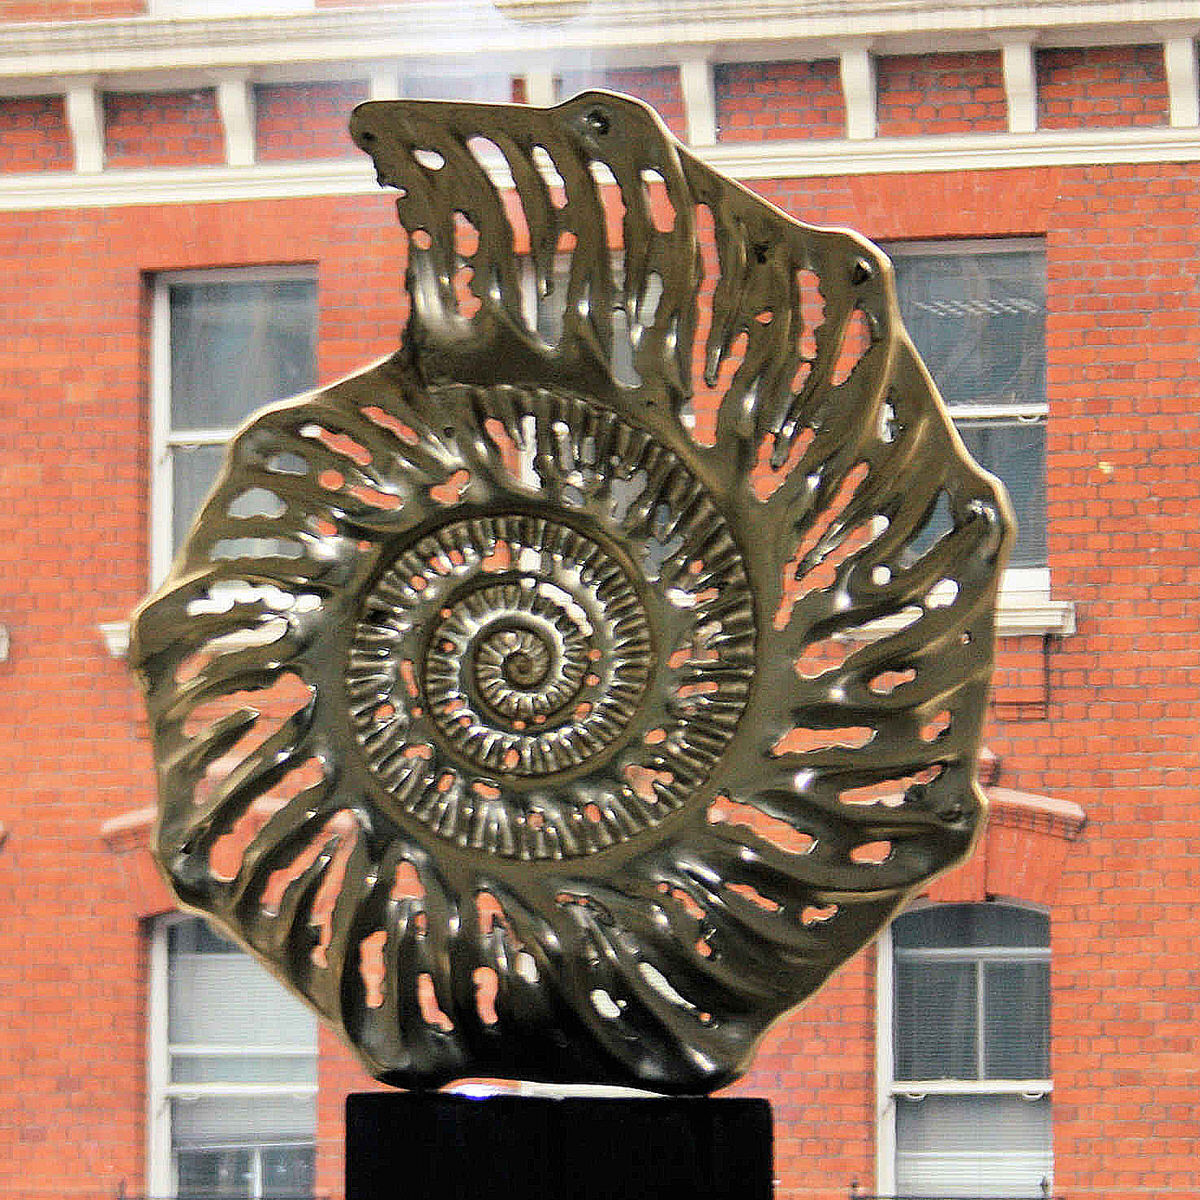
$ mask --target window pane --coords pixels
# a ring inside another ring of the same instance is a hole
[[[1044,254],[1031,250],[984,253],[941,251],[927,253],[896,253],[894,260],[897,289],[904,323],[948,405],[1037,405],[1045,402],[1045,320],[1046,294]]]
[[[232,1148],[209,1150],[180,1150],[176,1157],[179,1200],[219,1200],[248,1197],[252,1195],[253,1175],[251,1152],[245,1149]]]
[[[278,1143],[282,1141],[308,1142],[312,1140],[316,1118],[316,1098],[311,1096],[279,1096],[178,1098],[172,1099],[173,1141],[176,1147],[210,1148],[217,1146],[253,1147],[257,1143]]]
[[[1049,1041],[1050,995],[1049,964],[1044,962],[984,963],[985,1059],[985,1076],[990,1079],[1044,1079],[1049,1077]]]
[[[315,1084],[317,1080],[316,1057],[307,1055],[276,1056],[251,1054],[230,1054],[212,1055],[175,1052],[171,1057],[171,1081],[177,1083],[284,1083]]]
[[[311,1146],[292,1146],[288,1147],[268,1147],[261,1150],[262,1166],[262,1180],[264,1200],[272,1200],[277,1197],[295,1197],[311,1195],[315,1185],[315,1149]]]
[[[174,431],[233,428],[261,404],[309,390],[315,383],[316,345],[316,288],[314,280],[293,280],[174,283],[170,285],[171,426]]]
[[[958,419],[956,427],[970,454],[980,466],[999,478],[1006,486],[1017,522],[1017,535],[1008,564],[1013,567],[1038,567],[1047,565],[1045,454],[1046,429],[1044,419],[1021,420],[1013,419]],[[951,529],[951,515],[947,504],[942,500],[907,549],[906,561],[913,562]]]
[[[897,961],[895,971],[895,1072],[897,1080],[973,1079],[977,1077],[977,1016],[975,964],[970,962],[933,963]]]
[[[168,929],[168,949],[171,956],[183,953],[227,954],[236,955],[242,953],[238,946],[223,935],[206,921],[198,918],[190,918],[171,923]]]
[[[1045,914],[1005,903],[934,905],[901,915],[892,925],[896,949],[917,948],[1002,947],[1049,947],[1049,917]]]
[[[172,511],[172,545],[177,548],[183,540],[202,502],[213,484],[224,455],[224,446],[203,445],[191,447],[174,447],[171,452],[174,489]]]
[[[316,1020],[307,1007],[246,954],[178,954],[171,958],[169,985],[169,1038],[172,1044],[223,1045],[253,1047],[315,1047],[316,1041]]]
[[[972,456],[980,465],[1003,481],[1007,487],[1017,521],[1017,535],[1009,565],[1015,567],[1038,567],[1047,564],[1046,538],[1045,425],[1043,421],[991,420],[959,420],[957,424],[958,431]]]
[[[1052,1179],[1051,1110],[1048,1096],[1035,1100],[1004,1096],[929,1096],[917,1102],[897,1097],[897,1167],[896,1190],[899,1194],[992,1197],[1040,1197],[1042,1179]]]

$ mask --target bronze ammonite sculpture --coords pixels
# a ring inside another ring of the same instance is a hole
[[[410,320],[398,354],[356,377],[260,413],[233,440],[223,471],[164,584],[136,615],[131,656],[148,696],[163,798],[156,853],[179,898],[247,946],[345,1035],[372,1074],[397,1085],[429,1088],[466,1075],[641,1085],[665,1092],[709,1092],[744,1072],[762,1033],[875,934],[910,893],[968,852],[983,812],[974,765],[992,658],[994,602],[1011,523],[997,484],[970,463],[900,322],[887,258],[853,233],[802,225],[698,161],[638,101],[591,92],[552,109],[407,101],[367,103],[354,113],[351,132],[393,188],[409,243]],[[927,533],[937,509],[948,513],[948,533]],[[715,424],[696,396],[708,387]]]

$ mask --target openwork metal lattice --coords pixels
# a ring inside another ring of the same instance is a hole
[[[762,1032],[879,930],[907,895],[968,851],[983,812],[973,768],[991,663],[994,601],[1010,525],[996,483],[969,463],[899,322],[887,259],[855,234],[801,225],[691,157],[641,103],[594,92],[552,109],[397,101],[362,105],[351,130],[392,188],[409,242],[410,323],[397,356],[329,389],[264,410],[242,432],[167,581],[137,614],[131,656],[147,691],[163,795],[156,854],[180,897],[255,952],[341,1031],[378,1078],[420,1088],[468,1075],[638,1084],[670,1092],[707,1092],[742,1073]],[[951,531],[921,536],[940,505]]]

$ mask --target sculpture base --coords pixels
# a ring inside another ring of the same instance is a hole
[[[452,1197],[456,1200],[677,1200],[770,1200],[773,1193],[771,1108],[766,1100],[704,1097],[558,1098],[495,1096],[480,1099],[448,1094],[364,1093],[347,1097],[346,1200],[414,1200],[419,1197]]]

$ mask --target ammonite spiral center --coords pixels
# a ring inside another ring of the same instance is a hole
[[[750,688],[755,630],[746,570],[719,512],[679,457],[645,433],[577,398],[541,392],[500,427],[519,429],[531,454],[523,478],[516,461],[488,507],[455,508],[398,551],[364,598],[346,667],[352,722],[367,768],[398,810],[460,846],[527,859],[570,857],[601,850],[652,828],[698,793],[736,727]]]
[[[646,615],[623,568],[598,543],[561,522],[517,514],[499,520],[509,536],[494,537],[494,521],[451,522],[438,533],[458,549],[444,560],[450,569],[421,586],[417,609],[429,611],[438,604],[427,648],[413,669],[429,707],[429,720],[441,744],[477,768],[529,778],[575,768],[615,741],[626,728],[647,683],[650,670],[650,638]],[[391,594],[399,577],[416,568],[410,550],[381,582],[382,593]],[[415,547],[418,557],[429,547]]]

